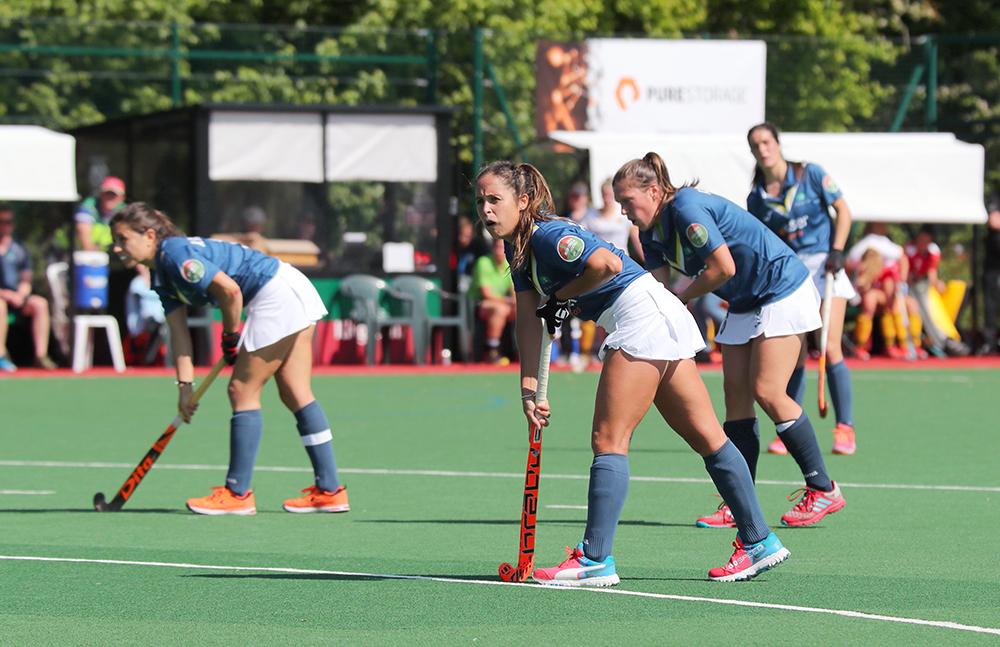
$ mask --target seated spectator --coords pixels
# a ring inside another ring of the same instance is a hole
[[[504,249],[504,241],[498,238],[493,241],[491,254],[478,258],[474,266],[470,290],[477,300],[477,316],[485,322],[485,336],[488,361],[493,364],[504,365],[509,364],[509,359],[503,356],[500,349],[502,336],[508,323],[514,321],[514,288],[509,266]]]
[[[462,213],[457,219],[456,243],[452,259],[452,266],[462,282],[462,277],[471,277],[476,262],[479,258],[490,254],[490,245],[483,236],[478,233],[472,218]]]
[[[152,289],[150,271],[145,265],[140,264],[136,266],[136,275],[129,284],[125,302],[126,324],[129,340],[128,348],[131,359],[129,363],[152,364],[162,355],[162,344],[165,340],[161,334],[165,320],[165,315],[161,300],[156,292]]]
[[[927,357],[926,352],[922,350],[920,343],[921,329],[921,320],[914,301],[903,296],[900,286],[906,283],[901,277],[901,263],[897,261],[887,264],[881,253],[874,247],[869,247],[862,255],[856,267],[854,283],[861,299],[861,310],[856,319],[855,331],[856,355],[861,359],[869,360],[870,356],[873,322],[876,315],[880,315],[881,329],[887,353],[890,357],[900,359],[909,357],[908,342],[912,340],[917,357]]]
[[[126,206],[125,197],[126,188],[123,180],[114,176],[107,176],[101,183],[98,195],[86,198],[78,207],[74,216],[76,237],[76,248],[89,251],[106,251],[112,245],[112,236],[108,224],[112,216]]]
[[[30,319],[34,347],[34,366],[50,370],[56,368],[56,364],[47,356],[50,331],[49,309],[47,300],[41,296],[32,294],[32,264],[26,248],[13,237],[15,222],[13,209],[0,206],[0,371],[15,372],[17,367],[10,358],[7,350],[8,314],[13,312],[16,319]]]
[[[941,303],[941,296],[947,292],[947,285],[938,276],[938,268],[941,258],[941,250],[933,239],[933,228],[929,225],[923,225],[914,239],[904,247],[909,266],[910,299],[914,299],[922,317],[924,331],[929,339],[932,351],[939,355],[947,354],[957,356],[969,355],[969,349],[962,342],[950,318],[943,313],[943,307],[934,311],[934,303]],[[940,316],[934,317],[936,311]]]

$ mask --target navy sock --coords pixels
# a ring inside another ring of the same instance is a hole
[[[263,432],[263,423],[261,409],[234,412],[231,418],[230,443],[230,459],[226,482],[227,487],[234,493],[243,496],[250,488],[252,474],[257,452],[260,444]]]
[[[294,414],[296,419],[299,434],[311,462],[314,472],[316,485],[323,490],[333,492],[340,486],[332,444],[332,435],[328,420],[320,404],[315,400]]]
[[[611,552],[614,536],[627,493],[629,480],[629,465],[628,456],[621,454],[600,454],[595,457],[591,465],[588,498],[588,512],[583,544],[585,556],[593,561],[603,561]]]
[[[827,365],[826,372],[830,388],[830,392],[837,423],[853,426],[853,406],[852,387],[850,373],[845,362],[842,361],[834,365]]]
[[[738,534],[744,545],[759,542],[766,538],[770,532],[759,503],[749,471],[740,452],[731,441],[727,441],[720,449],[704,458],[705,466],[717,489],[730,509],[738,529]]]
[[[800,366],[795,368],[790,378],[785,392],[796,401],[801,406],[804,398],[806,383],[804,366]]]
[[[809,418],[803,410],[798,419],[781,423],[777,425],[779,435],[788,450],[799,466],[805,479],[806,484],[811,488],[827,491],[832,490],[833,486],[826,470],[825,463]]]
[[[723,426],[726,435],[741,453],[749,469],[751,479],[755,481],[757,463],[760,450],[760,443],[757,418],[749,418],[725,422]]]

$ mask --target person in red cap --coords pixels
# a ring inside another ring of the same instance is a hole
[[[106,176],[102,182],[97,196],[88,197],[79,205],[74,216],[77,248],[84,250],[107,250],[112,243],[112,236],[108,223],[113,215],[126,206],[125,199],[126,189],[124,181],[120,178],[113,176]]]

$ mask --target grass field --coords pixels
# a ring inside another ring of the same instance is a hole
[[[213,386],[191,426],[183,428],[122,513],[94,513],[89,502],[97,490],[112,494],[173,416],[175,392],[169,377],[20,379],[0,381],[0,643],[7,645],[74,644],[777,644],[997,644],[1000,639],[1000,480],[997,412],[1000,370],[855,371],[859,453],[853,457],[830,456],[831,427],[810,408],[833,477],[842,483],[849,505],[817,527],[777,531],[792,555],[787,564],[748,583],[724,584],[705,581],[705,571],[729,558],[732,531],[697,530],[692,522],[717,504],[701,461],[652,413],[635,433],[631,456],[632,483],[614,548],[623,584],[611,590],[565,590],[498,583],[496,565],[515,558],[527,436],[514,373],[319,376],[314,386],[334,425],[336,455],[351,496],[352,512],[340,515],[291,515],[280,511],[280,502],[310,484],[311,474],[291,418],[269,387],[265,404],[266,431],[255,475],[257,517],[204,518],[184,511],[183,501],[223,482],[228,450],[228,411],[222,383]],[[562,547],[580,541],[585,521],[590,421],[597,374],[559,373],[552,377],[553,425],[544,438],[537,563],[548,566],[562,559]],[[759,490],[767,519],[776,524],[800,478],[791,458],[763,455],[758,466]],[[720,373],[704,373],[717,404],[722,404]],[[770,425],[762,425],[762,445],[772,438]]]

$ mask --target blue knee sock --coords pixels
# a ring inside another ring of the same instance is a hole
[[[766,538],[770,532],[762,511],[745,461],[740,452],[731,441],[727,441],[719,450],[704,457],[705,466],[719,492],[730,509],[738,529],[738,534],[744,545],[759,542]]]
[[[806,383],[804,366],[800,366],[795,368],[790,378],[785,392],[796,401],[800,406],[804,398]]]
[[[230,443],[230,459],[226,482],[227,487],[234,493],[238,495],[244,495],[250,488],[252,474],[257,452],[261,441],[263,430],[263,423],[261,409],[234,412],[231,418]]]
[[[805,479],[806,484],[810,487],[824,491],[831,491],[833,486],[826,470],[825,463],[809,418],[803,410],[798,419],[777,424],[777,430],[786,447],[799,466]]]
[[[603,561],[611,552],[614,536],[627,493],[629,478],[629,467],[628,456],[621,454],[602,454],[595,456],[590,471],[587,523],[583,543],[586,558],[597,561]]]
[[[837,423],[853,426],[853,406],[852,387],[850,373],[845,362],[842,361],[834,365],[827,365],[826,372],[829,383],[832,401]]]
[[[314,472],[316,485],[323,490],[333,492],[340,486],[332,444],[332,435],[328,420],[320,404],[315,400],[294,414],[301,439],[311,462]]]
[[[749,418],[725,422],[723,426],[726,435],[733,443],[742,455],[749,469],[751,478],[755,481],[757,463],[760,450],[760,444],[757,418]]]

